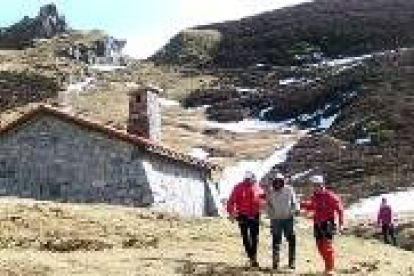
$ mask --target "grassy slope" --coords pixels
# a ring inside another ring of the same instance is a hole
[[[0,274],[5,275],[269,275],[270,258],[268,229],[263,225],[259,257],[263,268],[259,270],[245,270],[238,231],[235,225],[224,219],[180,219],[172,215],[161,214],[144,210],[98,205],[90,206],[37,202],[19,199],[3,198],[0,202],[0,241],[2,245],[0,252]],[[342,236],[337,239],[339,255],[338,271],[340,275],[414,275],[413,261],[414,253],[400,250],[372,241]],[[309,226],[305,220],[299,220],[298,225],[299,239],[298,266],[297,275],[320,275],[321,262],[316,253]],[[62,252],[50,252],[51,248]]]
[[[217,50],[210,53],[213,65],[221,67],[239,67],[261,63],[287,65],[301,63],[294,56],[306,56],[310,53],[320,51],[329,57],[358,55],[375,51],[411,46],[414,40],[412,33],[414,4],[410,1],[400,0],[318,0],[291,7],[276,10],[237,20],[195,27],[192,33],[202,30],[215,31],[221,33],[221,39],[216,46]],[[203,44],[197,44],[190,40],[185,44],[185,32],[174,37],[167,46],[153,57],[156,61],[177,64],[194,60],[194,53],[203,53]],[[177,41],[181,41],[184,45],[177,56]],[[200,64],[204,64],[205,56],[200,54]],[[203,35],[200,31],[199,36]]]

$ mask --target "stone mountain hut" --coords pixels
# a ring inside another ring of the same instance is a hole
[[[177,152],[159,144],[160,134],[160,116],[157,89],[146,87],[130,93],[130,108],[127,132],[121,131],[84,118],[70,114],[49,106],[40,106],[23,115],[0,130],[0,195],[32,198],[42,200],[82,203],[104,203],[143,207],[150,207],[155,209],[193,216],[218,215],[218,203],[215,199],[216,188],[210,180],[212,173],[219,168],[214,165]]]

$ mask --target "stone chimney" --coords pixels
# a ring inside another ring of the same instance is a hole
[[[131,134],[149,139],[158,143],[161,139],[161,123],[160,104],[158,98],[161,91],[159,88],[149,86],[145,86],[132,90],[129,95],[129,114],[127,130],[129,134]]]

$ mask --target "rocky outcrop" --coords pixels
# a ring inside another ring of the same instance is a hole
[[[64,16],[59,15],[57,8],[54,4],[49,4],[40,8],[39,14],[34,19],[26,16],[19,22],[9,27],[0,29],[0,47],[2,48],[21,49],[32,45],[34,39],[39,38],[50,38],[58,34],[65,33],[68,29]]]
[[[75,60],[84,62],[88,64],[103,64],[126,65],[126,58],[123,54],[122,51],[126,44],[126,40],[117,39],[111,36],[103,35],[103,36],[95,40],[88,43],[82,42],[77,42],[73,43],[65,48],[62,52],[63,55],[71,58]]]

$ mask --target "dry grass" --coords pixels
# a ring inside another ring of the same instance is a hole
[[[179,106],[164,106],[162,109],[162,142],[168,146],[183,152],[190,152],[193,147],[202,147],[215,149],[217,153],[212,160],[223,165],[242,159],[260,159],[269,156],[274,150],[276,146],[283,144],[289,141],[298,139],[301,135],[298,131],[291,134],[286,134],[276,131],[264,131],[257,133],[249,133],[237,134],[226,131],[215,131],[211,134],[206,133],[207,127],[202,123],[207,120],[203,109],[186,109]],[[114,83],[108,89],[93,93],[77,95],[72,97],[71,103],[75,110],[104,123],[125,130],[128,113],[128,97],[127,90],[118,84]]]
[[[414,251],[414,212],[406,212],[398,214],[398,221],[396,225],[396,232],[397,242],[399,247],[410,251]],[[381,229],[375,225],[369,218],[359,218],[349,222],[348,233],[365,239],[374,239],[382,241]]]
[[[262,268],[257,270],[250,270],[245,268],[237,226],[224,219],[212,218],[201,219],[179,218],[177,216],[157,213],[153,211],[102,205],[76,205],[38,202],[4,197],[0,202],[0,235],[2,240],[0,254],[0,275],[7,275],[236,275],[271,275],[270,266],[269,240],[267,222],[263,222],[259,258]],[[339,275],[414,275],[413,253],[386,246],[378,242],[351,237],[339,236],[336,242],[338,247],[339,257],[338,269]],[[300,220],[297,224],[299,235],[298,269],[296,275],[320,275],[321,262],[316,253],[308,221]],[[95,244],[94,248],[84,247],[73,247],[71,243],[80,244]],[[40,246],[45,243],[62,245],[58,249]],[[288,274],[282,270],[276,274]],[[68,242],[62,244],[62,239]]]

